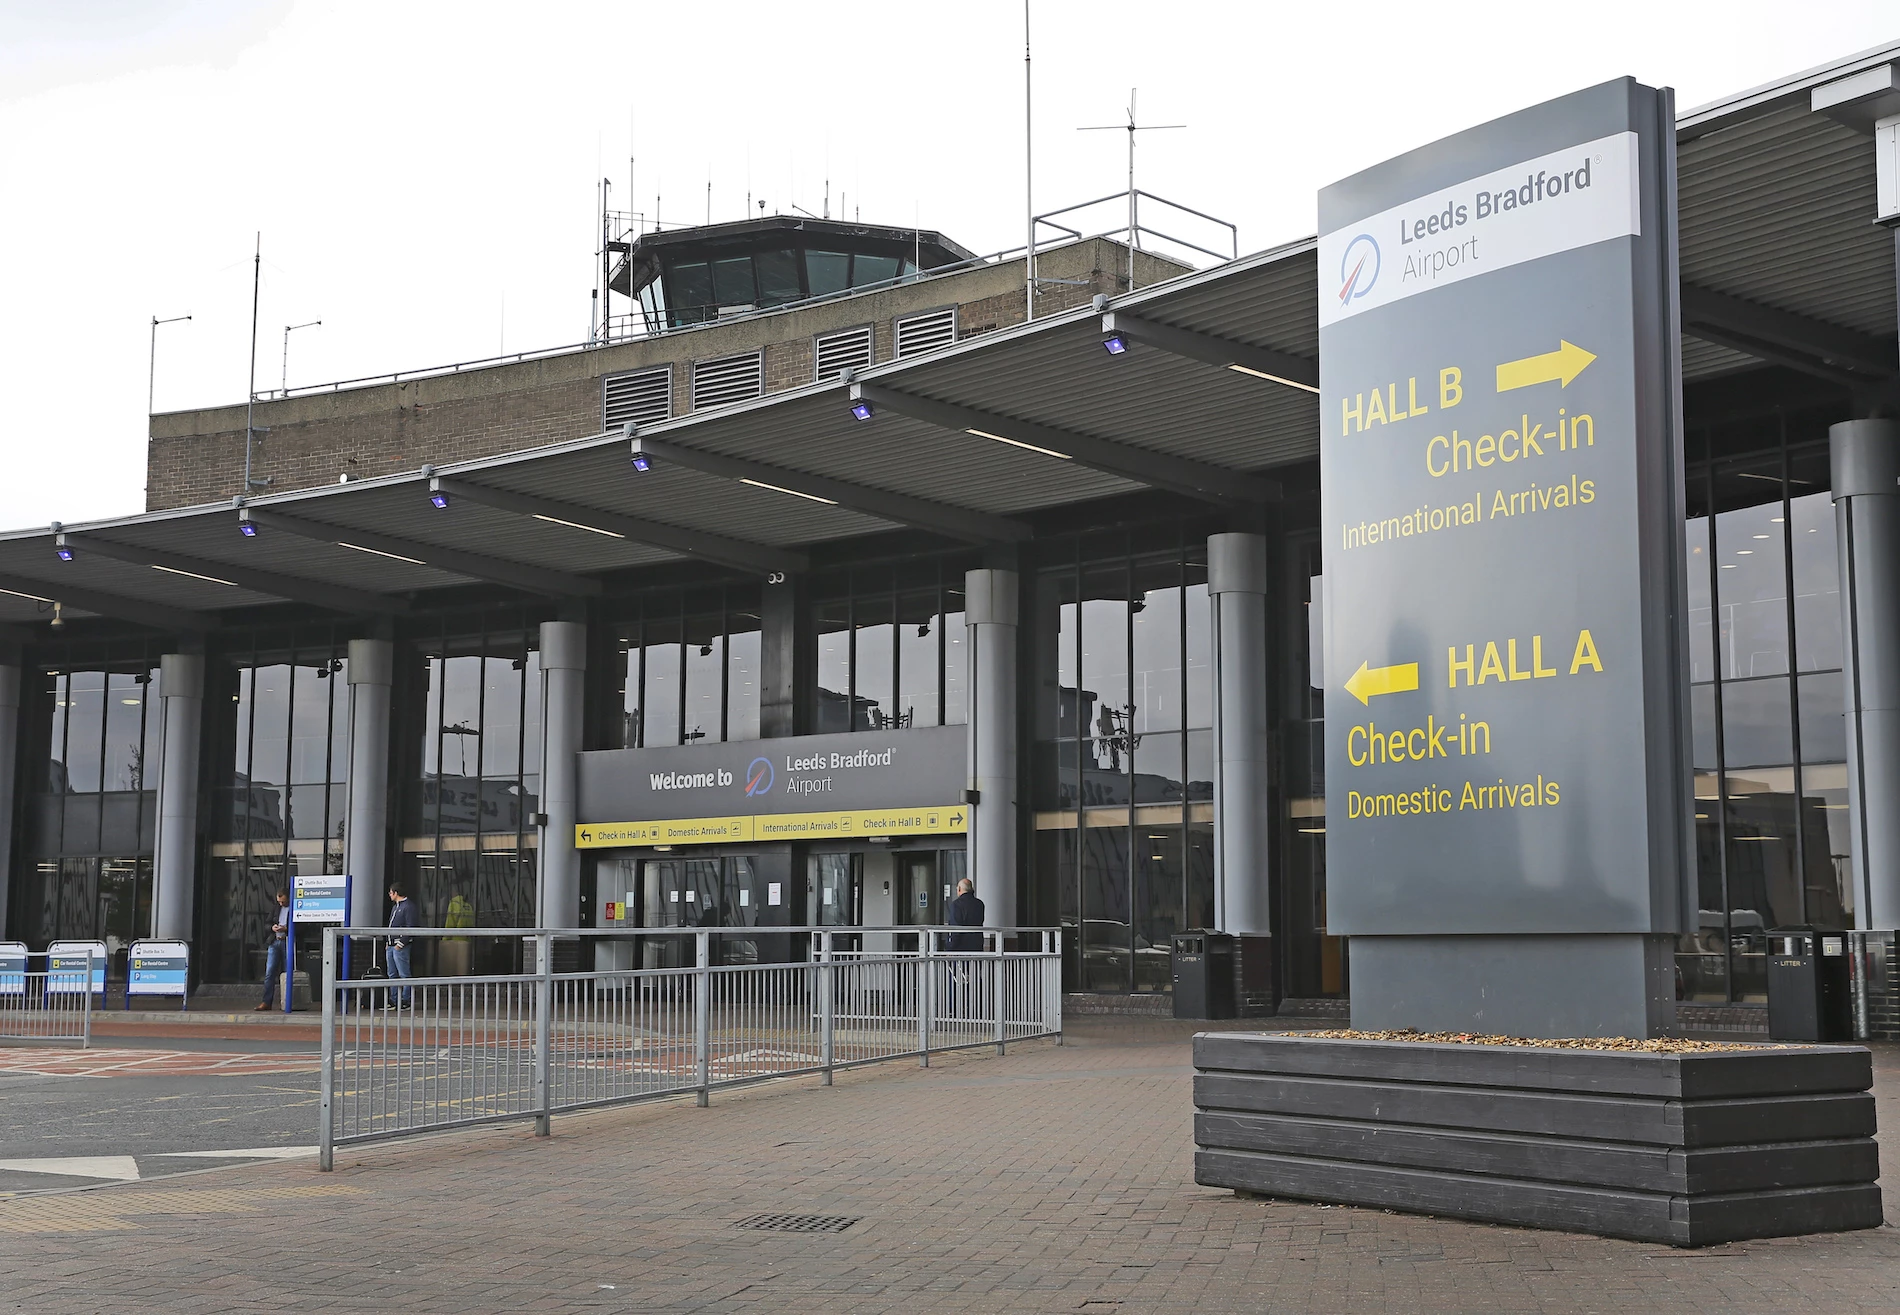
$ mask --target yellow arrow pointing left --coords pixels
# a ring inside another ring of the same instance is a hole
[[[1361,666],[1345,683],[1344,688],[1362,703],[1368,705],[1371,697],[1391,693],[1417,691],[1418,687],[1418,663],[1395,664],[1372,669],[1363,660]]]
[[[1596,358],[1595,354],[1561,339],[1559,350],[1500,364],[1496,373],[1496,388],[1499,393],[1545,382],[1560,381],[1565,388]]]

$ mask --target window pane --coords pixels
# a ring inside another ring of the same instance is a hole
[[[1134,777],[1132,784],[1132,802],[1138,805],[1179,804],[1185,799],[1185,786],[1182,736],[1178,733],[1145,733],[1133,737],[1132,762]]]
[[[852,280],[854,288],[895,280],[898,270],[898,258],[858,254],[855,258]]]
[[[1189,582],[1185,591],[1183,603],[1186,627],[1185,648],[1187,728],[1211,727],[1213,718],[1213,680],[1211,611],[1204,564],[1189,563],[1187,570]]]
[[[1132,989],[1132,939],[1128,903],[1128,826],[1083,829],[1082,833],[1081,918],[1081,948],[1082,990],[1126,993]]]
[[[819,733],[843,732],[851,728],[850,705],[850,650],[849,605],[846,600],[835,600],[818,605],[817,638],[818,653],[816,729]]]
[[[896,707],[902,724],[921,727],[938,725],[939,644],[943,631],[937,616],[937,597],[934,591],[902,594],[898,601],[899,677]]]
[[[286,783],[288,766],[290,705],[292,670],[288,665],[275,664],[257,668],[253,684],[252,765],[251,778],[254,782],[279,784]]]
[[[76,671],[69,673],[67,688],[65,762],[67,791],[81,793],[95,793],[101,789],[102,747],[105,689],[105,674],[97,671]]]
[[[295,784],[322,784],[329,779],[329,735],[332,722],[331,696],[333,684],[327,661],[295,666],[292,677],[290,781]],[[338,762],[338,780],[344,775]]]
[[[685,313],[682,318],[691,323],[703,315],[704,309],[713,302],[710,268],[705,262],[691,262],[675,266],[671,272],[671,289],[669,298],[676,311]]]
[[[1084,574],[1080,629],[1081,649],[1078,712],[1083,726],[1099,738],[1111,738],[1126,725],[1129,711],[1128,656],[1127,652],[1129,612],[1127,598],[1128,582],[1125,567],[1088,570]]]
[[[769,251],[755,254],[758,284],[758,302],[762,305],[774,305],[797,300],[802,296],[799,281],[797,253],[793,251]]]
[[[140,791],[145,789],[146,767],[144,760],[144,718],[146,693],[150,687],[138,673],[113,673],[108,677],[105,701],[106,727],[102,785],[106,791]]]
[[[718,613],[686,618],[685,651],[686,709],[682,726],[682,743],[718,742],[723,735],[723,681],[725,666],[723,619]]]
[[[1178,562],[1166,561],[1135,564],[1132,611],[1132,729],[1138,732],[1176,730],[1182,726],[1184,689],[1181,653],[1182,595]]]
[[[648,621],[646,629],[645,668],[646,677],[644,745],[650,748],[680,744],[682,683],[683,673],[679,622],[669,621]]]
[[[943,634],[944,689],[942,723],[948,725],[967,723],[967,676],[969,656],[962,589],[946,587],[944,591],[945,609],[941,622]]]
[[[807,251],[806,258],[807,282],[812,296],[820,296],[844,290],[849,284],[849,254],[817,251]]]
[[[622,683],[621,693],[623,713],[621,747],[640,747],[642,730],[641,695],[642,691],[640,662],[641,654],[638,626],[631,628],[631,639],[623,638],[620,658]]]
[[[732,614],[730,621],[735,630],[728,636],[727,739],[734,741],[756,740],[760,733],[760,678],[761,634],[757,617]]]
[[[483,659],[483,698],[481,710],[480,767],[483,778],[505,778],[512,781],[520,771],[523,660],[518,656],[508,655],[506,644],[492,644],[490,653]]]
[[[853,673],[855,685],[852,730],[877,730],[889,726],[896,712],[894,684],[895,638],[895,602],[889,594],[880,593],[868,597],[861,595],[856,599],[856,632]]]
[[[1724,677],[1737,678],[1778,674],[1788,670],[1786,588],[1780,472],[1779,462],[1723,472],[1716,480],[1716,495],[1722,509],[1716,519],[1713,551],[1719,566],[1717,583]]]
[[[1802,760],[1807,763],[1839,763],[1845,761],[1845,692],[1843,676],[1838,672],[1800,677],[1798,689]]]
[[[1691,678],[1695,682],[1709,681],[1715,678],[1713,614],[1710,575],[1709,519],[1705,515],[1691,517],[1685,524],[1685,547]],[[1701,481],[1693,476],[1689,481],[1692,497],[1701,487]]]
[[[1183,928],[1182,920],[1186,898],[1182,827],[1138,826],[1135,833],[1136,859],[1134,866],[1136,920],[1133,951],[1134,989],[1139,992],[1163,992],[1171,990],[1171,937]]]
[[[529,813],[537,812],[542,743],[541,700],[542,684],[539,649],[531,647],[525,654],[522,678],[526,693],[523,710],[522,733],[523,743],[521,788],[523,808]],[[525,861],[531,871],[533,862],[531,858]]]
[[[1789,521],[1795,594],[1795,622],[1798,665],[1801,670],[1832,670],[1842,666],[1842,620],[1834,510],[1829,493],[1817,492],[1792,498]]]
[[[720,306],[751,305],[757,300],[750,255],[718,260],[712,263],[715,299]]]
[[[1725,682],[1722,687],[1724,742],[1724,755],[1728,769],[1753,766],[1782,766],[1792,763],[1792,730],[1788,681],[1784,677],[1764,680]]]

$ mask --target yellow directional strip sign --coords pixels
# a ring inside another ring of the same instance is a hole
[[[840,839],[898,835],[959,834],[967,832],[968,808],[960,804],[947,806],[750,815],[653,821],[578,824],[575,828],[577,848],[594,849],[634,846],[739,843],[766,841]]]
[[[1344,688],[1363,704],[1369,705],[1371,697],[1387,694],[1416,691],[1419,687],[1417,663],[1396,664],[1373,669],[1363,660],[1360,667],[1344,684]]]
[[[1561,338],[1559,350],[1500,364],[1496,371],[1496,388],[1499,393],[1548,382],[1558,382],[1565,388],[1595,359],[1596,355]]]

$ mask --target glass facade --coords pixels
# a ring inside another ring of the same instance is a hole
[[[816,690],[813,732],[824,733],[962,724],[967,720],[968,655],[964,614],[964,574],[970,563],[948,557],[857,567],[818,578],[813,589],[816,638]]]
[[[107,943],[112,977],[123,978],[125,952],[132,940],[150,935],[159,724],[157,655],[135,645],[69,649],[65,665],[34,673],[23,692],[21,895],[14,900],[14,933],[38,947],[54,939],[101,939]]]
[[[1688,558],[1699,926],[1678,948],[1678,992],[1685,1001],[1764,1001],[1768,928],[1804,923],[1834,928],[1852,925],[1853,897],[1848,854],[1841,612],[1826,427],[1828,416],[1792,414],[1703,430],[1690,436],[1686,536]]]
[[[658,593],[633,604],[632,616],[617,627],[622,715],[617,743],[621,747],[660,747],[707,742],[752,740],[759,738],[761,683],[761,631],[759,590],[755,585],[692,594]]]
[[[1062,924],[1070,989],[1105,992],[1171,990],[1171,937],[1176,931],[1213,925],[1212,800],[1212,646],[1204,535],[1169,525],[1158,530],[1083,537],[1047,547],[1034,583],[1032,617],[1035,681],[1033,772],[1035,903],[1053,898],[1054,908],[1032,908],[1032,920]]]
[[[536,629],[516,611],[499,611],[480,617],[481,629],[446,628],[441,634],[417,639],[408,650],[404,684],[412,698],[392,716],[392,731],[407,747],[399,871],[407,878],[424,926],[512,927],[533,925],[535,914],[535,814],[539,811],[542,681]],[[519,952],[512,943],[475,940],[467,963],[455,962],[453,971],[504,970]]]
[[[206,792],[199,818],[206,835],[198,972],[208,981],[261,981],[277,896],[296,874],[341,872],[349,714],[346,640],[325,630],[291,635],[253,635],[245,647],[212,658],[207,664]]]

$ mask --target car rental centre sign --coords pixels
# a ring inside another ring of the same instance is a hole
[[[1681,926],[1688,856],[1679,375],[1675,328],[1673,121],[1670,96],[1623,79],[1526,110],[1383,163],[1321,191],[1319,243],[1328,931],[1353,937],[1669,933]],[[1361,991],[1359,946],[1354,942],[1354,1010]]]

